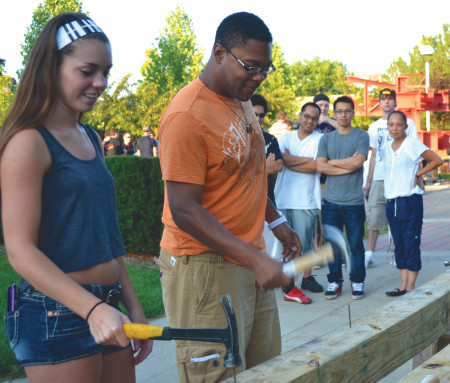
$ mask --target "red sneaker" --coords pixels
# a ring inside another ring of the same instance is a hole
[[[290,292],[288,293],[284,293],[284,300],[289,301],[293,301],[297,302],[301,304],[308,304],[312,302],[310,298],[303,294],[301,290],[294,286]]]

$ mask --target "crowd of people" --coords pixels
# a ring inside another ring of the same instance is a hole
[[[124,264],[125,249],[118,225],[114,181],[104,162],[105,155],[159,156],[165,188],[161,250],[158,260],[166,315],[170,328],[228,327],[219,299],[225,293],[231,296],[237,321],[242,371],[281,354],[281,331],[274,288],[283,288],[285,300],[310,304],[312,300],[300,291],[323,292],[324,288],[307,269],[299,282],[284,275],[282,264],[320,246],[321,222],[345,230],[351,251],[350,278],[353,299],[363,299],[367,265],[374,264],[376,234],[385,226],[384,210],[392,232],[401,283],[389,296],[403,295],[412,290],[420,267],[420,239],[423,211],[423,175],[439,166],[443,161],[409,133],[413,129],[403,113],[395,110],[395,91],[384,89],[379,95],[384,117],[368,133],[353,126],[354,102],[347,95],[335,99],[333,106],[334,119],[327,117],[330,101],[323,93],[301,107],[298,129],[293,131],[282,112],[271,134],[261,130],[268,109],[266,99],[254,93],[275,68],[272,63],[272,36],[266,24],[254,14],[240,11],[225,18],[217,29],[211,56],[202,74],[177,93],[160,120],[158,145],[150,128],[143,127],[143,134],[134,147],[131,134],[125,133],[121,144],[119,130],[111,129],[104,141],[89,127],[79,122],[83,113],[90,111],[106,87],[112,60],[110,41],[100,28],[83,13],[63,13],[50,20],[40,34],[32,50],[11,109],[0,132],[2,214],[5,243],[9,261],[21,277],[18,298],[5,317],[8,341],[31,382],[135,382],[135,366],[152,352],[152,340],[127,340],[122,328],[122,323],[147,323]],[[234,373],[223,365],[227,350],[224,344],[186,340],[177,342],[176,359],[180,382],[219,382]],[[326,299],[336,299],[343,290],[342,259],[338,257],[329,266]],[[364,193],[369,197],[369,220],[373,246],[365,253],[363,242],[365,216]],[[363,166],[372,145],[373,154],[366,186],[363,191]],[[127,316],[120,311],[119,301],[127,309]],[[378,207],[384,195],[386,209]],[[428,164],[422,169],[418,168],[423,158]]]
[[[420,269],[420,245],[423,184],[423,175],[440,166],[443,162],[436,154],[420,143],[414,122],[396,109],[396,91],[386,88],[379,92],[379,103],[383,116],[370,125],[367,133],[352,126],[354,104],[351,98],[343,96],[336,99],[333,109],[335,118],[329,118],[330,99],[324,93],[317,94],[311,103],[304,103],[299,114],[299,123],[294,131],[285,130],[278,139],[282,165],[276,180],[274,191],[276,205],[287,218],[288,224],[298,233],[305,253],[321,245],[322,223],[334,226],[345,232],[347,241],[351,251],[350,266],[351,293],[353,299],[362,299],[364,295],[364,283],[367,268],[375,265],[375,247],[380,230],[391,229],[395,248],[395,260],[393,264],[399,268],[401,276],[400,288],[385,293],[389,296],[398,296],[414,289],[417,274]],[[306,304],[312,300],[301,291],[320,292],[324,290],[311,274],[311,270],[306,270],[301,282],[292,281],[289,286],[283,288],[285,300]],[[328,284],[324,299],[335,299],[342,293],[343,285],[342,264],[347,260],[338,257],[329,265]],[[407,215],[402,221],[390,217],[392,200],[397,210],[397,202],[410,200],[412,195],[420,201],[414,201],[414,210],[402,213]],[[405,137],[410,137],[397,155],[407,152],[408,165],[402,168],[397,159],[393,161],[391,151],[396,142],[402,142]],[[279,258],[279,248],[267,229],[264,234],[270,255]],[[404,118],[404,125],[397,141],[390,128],[391,115],[393,120]],[[278,115],[278,120],[269,130],[277,133],[285,116],[284,112]],[[259,112],[256,106],[262,103],[260,95],[253,95],[252,100],[257,117]],[[366,252],[363,243],[365,221],[367,225],[368,242]],[[418,175],[417,181],[400,177],[399,173]],[[419,152],[414,152],[406,146],[412,141]],[[274,156],[266,146],[266,156]],[[398,185],[402,183],[411,187],[401,189]],[[424,165],[419,174],[420,161],[424,161]],[[364,164],[367,168],[367,175],[364,180]],[[387,190],[395,190],[399,194],[393,194]],[[386,178],[390,184],[385,187]],[[372,154],[368,160],[369,149]],[[406,226],[406,222],[414,227]]]
[[[145,125],[142,129],[142,136],[137,141],[135,145],[133,141],[133,136],[128,132],[123,133],[123,142],[121,143],[119,138],[120,136],[120,130],[113,128],[106,132],[102,143],[105,156],[130,155],[133,155],[145,157],[159,157],[158,142],[152,129]]]

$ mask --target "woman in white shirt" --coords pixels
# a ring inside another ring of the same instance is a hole
[[[402,111],[394,111],[389,114],[388,121],[389,133],[393,139],[391,144],[385,145],[384,152],[384,174],[385,196],[387,200],[386,214],[394,241],[396,262],[401,276],[401,286],[385,294],[389,296],[394,297],[402,295],[414,289],[418,273],[421,268],[420,249],[423,215],[423,200],[424,186],[422,176],[444,163],[441,158],[418,140],[407,136],[405,132],[407,128],[407,117]],[[420,170],[420,163],[424,158],[429,164]]]

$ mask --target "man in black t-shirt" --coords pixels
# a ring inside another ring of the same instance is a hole
[[[138,156],[147,157],[157,157],[157,144],[155,140],[149,137],[150,133],[153,133],[149,127],[144,125],[143,130],[143,136],[137,141],[136,150]]]
[[[116,128],[112,128],[107,134],[106,132],[106,137],[109,137],[109,139],[105,139],[103,143],[105,156],[123,155],[123,149],[121,144],[119,140],[119,132]]]
[[[283,166],[283,158],[276,137],[264,131],[263,130],[264,141],[265,139],[266,159],[266,169],[268,176],[268,196],[275,206],[274,187],[274,175],[282,170]],[[264,121],[265,116],[267,112],[267,103],[263,96],[255,94],[251,98],[251,100],[256,116],[261,127]]]

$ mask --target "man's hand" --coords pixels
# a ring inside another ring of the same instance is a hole
[[[258,285],[264,288],[271,289],[278,287],[282,287],[286,286],[290,283],[290,279],[283,273],[282,268],[282,262],[278,262],[275,260],[264,254],[264,255],[254,259],[250,267],[255,277],[256,281]]]
[[[370,191],[371,187],[371,180],[370,182],[368,181],[367,180],[364,190],[364,194],[365,196],[369,196]]]
[[[282,223],[273,229],[272,231],[275,236],[281,243],[283,247],[282,253],[284,261],[289,261],[296,257],[300,256],[302,249],[302,245],[300,239],[295,231],[286,223]]]

